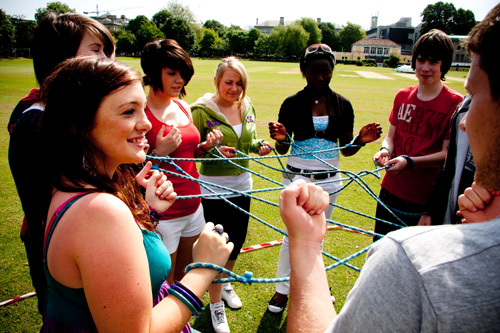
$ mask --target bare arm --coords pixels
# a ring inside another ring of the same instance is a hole
[[[313,184],[308,184],[300,180],[292,183],[280,193],[280,212],[284,222],[287,227],[290,247],[290,254],[291,274],[290,305],[288,315],[287,332],[324,332],[330,323],[336,316],[330,296],[324,264],[321,252],[321,245],[326,229],[324,211],[328,205],[328,194],[319,187]]]
[[[111,195],[101,194],[98,200],[87,201],[87,205],[79,207],[79,219],[81,227],[73,227],[71,231],[73,242],[69,250],[72,263],[77,267],[93,319],[99,331],[115,332],[131,331],[135,332],[180,331],[191,317],[192,313],[183,303],[173,296],[168,296],[153,309],[148,260],[144,247],[142,235],[129,210],[120,200]],[[224,266],[233,247],[232,242],[226,245],[224,238],[212,231],[213,224],[209,223],[205,227],[195,247],[192,258],[196,261],[211,262],[218,265]],[[209,269],[194,269],[183,278],[182,283],[201,298],[217,272]]]
[[[380,138],[382,131],[382,129],[379,123],[369,123],[361,128],[353,143],[353,133],[349,133],[346,137],[340,139],[340,145],[344,146],[351,143],[360,147],[354,147],[346,148],[341,150],[342,155],[347,157],[356,154],[361,148],[361,146],[374,141]]]
[[[398,156],[386,162],[387,165],[392,165],[387,171],[388,172],[396,174],[411,168],[436,168],[440,167],[446,156],[446,153],[449,142],[449,140],[444,140],[442,145],[442,149],[438,152],[431,154],[423,156],[413,157],[411,156],[409,157],[413,164],[413,166],[408,163],[408,159],[402,156]]]
[[[285,154],[288,152],[289,148],[289,144],[283,142],[287,141],[287,135],[286,137],[287,132],[285,127],[283,124],[275,122],[271,122],[267,125],[269,126],[269,130],[270,136],[272,139],[276,140],[275,147],[276,151],[281,155]]]
[[[386,137],[382,143],[381,148],[378,152],[374,154],[373,158],[376,162],[379,167],[384,167],[387,163],[387,162],[390,158],[390,153],[391,155],[394,150],[394,143],[395,127],[392,125],[390,125],[388,133]]]

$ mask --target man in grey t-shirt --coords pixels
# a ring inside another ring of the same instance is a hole
[[[500,46],[500,3],[470,33],[467,44],[473,62],[465,85],[472,99],[468,113],[459,126],[467,133],[476,165],[475,183],[459,199],[459,209],[467,224],[430,227],[411,227],[390,233],[371,248],[359,278],[349,295],[341,312],[337,315],[331,302],[321,249],[325,220],[321,212],[327,199],[315,186],[295,182],[280,193],[280,213],[288,229],[291,267],[291,288],[287,327],[289,331],[298,332],[491,332],[500,331],[500,286],[498,268],[500,264],[500,114],[500,67],[497,62]]]

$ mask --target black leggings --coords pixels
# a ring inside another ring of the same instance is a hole
[[[203,205],[205,221],[214,223],[215,225],[220,224],[223,226],[224,230],[229,236],[229,241],[233,242],[234,248],[228,260],[236,260],[245,241],[248,228],[249,218],[248,214],[232,206],[221,199],[206,199],[202,198],[202,205]],[[228,198],[226,199],[245,211],[249,213],[251,199],[244,196],[238,196],[236,197]]]

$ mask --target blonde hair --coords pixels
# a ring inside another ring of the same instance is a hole
[[[233,70],[240,75],[242,83],[243,89],[239,99],[238,104],[241,107],[246,95],[247,84],[248,80],[248,75],[245,66],[234,56],[223,58],[216,69],[215,78],[215,84],[216,86],[215,97],[218,98],[220,94],[219,89],[219,84],[222,78],[224,72],[229,68]]]

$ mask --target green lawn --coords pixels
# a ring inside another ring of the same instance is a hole
[[[31,88],[36,86],[31,60],[17,59],[13,60],[0,60],[0,120],[2,129],[0,133],[0,247],[0,302],[32,291],[24,248],[19,238],[21,220],[23,215],[9,168],[7,157],[9,136],[6,129],[10,114],[19,99],[28,93]],[[395,95],[399,89],[418,83],[414,78],[398,76],[391,69],[337,65],[331,85],[333,89],[351,100],[355,111],[355,133],[367,122],[377,121],[381,123],[386,133],[388,126],[388,118]],[[299,73],[297,63],[281,63],[244,61],[250,77],[248,93],[257,110],[258,135],[262,138],[269,141],[267,126],[268,121],[276,121],[280,105],[285,98],[303,88],[305,81]],[[243,301],[243,308],[237,311],[227,310],[229,325],[233,332],[286,332],[286,311],[281,315],[272,315],[266,312],[268,301],[274,292],[274,284],[254,284],[250,285],[234,284],[236,291]],[[0,308],[0,332],[33,332],[39,330],[41,321],[36,311],[36,299],[32,297]],[[238,259],[235,272],[241,275],[246,271],[253,271],[253,277],[274,278],[280,246],[275,246],[243,254]],[[343,258],[364,248],[371,243],[371,237],[336,229],[327,232],[323,250],[339,258]],[[186,102],[191,103],[205,93],[214,91],[213,78],[218,61],[193,59],[196,73],[187,87]],[[332,292],[337,299],[336,306],[337,312],[341,309],[348,293],[359,274],[355,270],[342,266],[328,271],[328,277]],[[375,211],[375,201],[357,184],[353,183],[342,192],[337,203],[341,206],[372,216]],[[372,156],[380,147],[381,139],[361,149],[356,155],[349,158],[341,158],[341,169],[356,173],[365,170],[373,170]],[[248,237],[245,246],[254,245],[283,238],[280,234],[251,218]],[[277,208],[253,200],[251,213],[278,228],[284,229]],[[371,230],[373,226],[373,220],[336,208],[332,217],[335,221]],[[463,86],[466,72],[450,72],[446,83],[453,89],[465,94]],[[212,332],[208,308],[198,319],[192,319],[191,324],[201,332]],[[252,169],[258,173],[277,181],[281,181],[281,174],[253,162]],[[362,178],[374,192],[378,194],[380,179],[371,175]],[[254,189],[274,187],[269,181],[254,176]],[[364,78],[355,71],[375,72],[390,79],[376,79]],[[262,192],[258,197],[277,202],[278,192]],[[120,58],[120,60],[140,69],[139,58]],[[364,254],[349,263],[361,268],[365,259]],[[274,159],[265,159],[264,163],[279,167],[279,163]],[[335,262],[331,259],[325,259],[327,266]],[[45,161],[32,161],[34,167]],[[37,181],[33,178],[33,188],[36,192]],[[204,302],[208,305],[209,299],[205,295]]]

